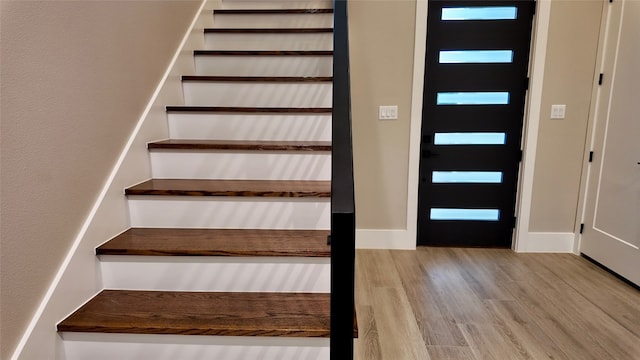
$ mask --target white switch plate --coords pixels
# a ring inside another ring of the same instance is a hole
[[[566,105],[562,104],[560,105],[552,105],[551,110],[551,114],[550,118],[553,119],[565,119]]]
[[[379,120],[393,120],[398,119],[398,107],[399,106],[396,105],[392,106],[379,106]]]

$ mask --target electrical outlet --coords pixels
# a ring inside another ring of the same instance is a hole
[[[396,105],[392,106],[379,106],[379,120],[393,120],[398,119],[398,107],[399,106]]]

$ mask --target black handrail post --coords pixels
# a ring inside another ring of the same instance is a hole
[[[355,219],[354,214],[334,214],[332,218],[333,232],[345,235],[332,240],[331,293],[331,317],[330,360],[352,360],[354,347],[354,310],[355,306],[354,289],[355,229]]]
[[[351,114],[351,108],[347,0],[334,0],[333,112],[332,117],[332,185],[331,208],[331,317],[330,360],[352,360],[355,317],[355,298],[354,294],[355,278],[355,216]]]

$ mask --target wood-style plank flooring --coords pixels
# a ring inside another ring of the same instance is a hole
[[[358,250],[356,257],[356,304],[360,338],[355,341],[355,360],[459,360],[511,359],[640,360],[640,291],[626,284],[583,258],[570,254],[519,254],[502,249],[424,248],[414,251]]]

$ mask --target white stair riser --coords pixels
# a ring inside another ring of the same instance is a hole
[[[156,360],[199,359],[246,360],[329,360],[329,339],[325,338],[243,337],[219,336],[178,335],[111,334],[89,333],[73,333],[67,332],[62,334],[64,348],[65,360],[143,360],[151,359]]]
[[[214,20],[213,24],[214,28],[329,28],[333,27],[333,14],[266,14],[262,15],[252,14],[218,14],[214,13]]]
[[[200,82],[184,81],[183,86],[185,105],[216,106],[243,107],[332,107],[332,82],[312,83],[268,83],[246,82]]]
[[[196,75],[228,76],[304,76],[311,77],[332,76],[332,56],[218,56],[212,56],[200,55],[195,57]]]
[[[275,198],[223,197],[137,196],[129,196],[128,204],[130,215],[131,227],[186,228],[229,228],[252,229],[311,229],[326,230],[330,228],[330,198]]]
[[[231,152],[217,151],[196,152],[182,151],[152,151],[150,155],[152,167],[152,177],[160,179],[228,179],[251,180],[331,180],[331,157],[330,152],[271,152],[257,151],[249,152],[235,151]]]
[[[282,34],[257,34],[253,33],[245,34],[229,34],[205,33],[205,48],[209,50],[273,50],[277,51],[296,50],[332,50],[333,46],[333,33],[304,33]]]
[[[333,0],[308,0],[304,1],[280,0],[222,0],[222,9],[312,9],[333,8]]]
[[[108,256],[102,255],[100,265],[104,289],[128,289],[162,291],[261,292],[330,292],[330,258],[322,258],[251,257],[247,258],[235,257],[196,257],[134,256]]]
[[[172,139],[212,140],[271,140],[294,141],[331,141],[331,114],[325,114],[215,114],[193,113],[168,113],[169,135]]]

